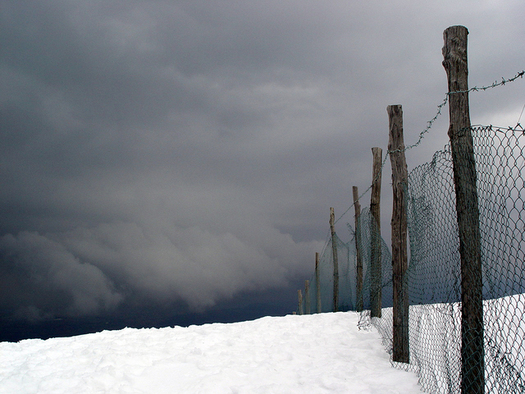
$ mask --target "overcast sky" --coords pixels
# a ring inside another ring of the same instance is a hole
[[[314,252],[320,252],[326,240],[330,206],[335,207],[337,218],[352,205],[352,185],[363,191],[370,185],[373,146],[388,147],[387,104],[403,104],[406,144],[414,143],[443,100],[447,85],[442,63],[443,29],[460,23],[469,29],[469,86],[481,86],[515,75],[525,68],[524,0],[421,1],[197,0],[82,0],[2,0],[0,30],[0,309],[3,316],[34,320],[65,316],[95,316],[131,303],[144,305],[177,301],[198,312],[248,292],[281,290],[313,274]],[[471,95],[471,119],[474,124],[515,125],[525,104],[525,79],[502,87]],[[409,169],[430,159],[432,152],[446,145],[448,114],[446,109],[419,147],[408,152]],[[383,228],[390,227],[390,166],[386,166],[383,178]],[[343,223],[352,222],[352,210],[340,223],[341,238],[349,238]]]

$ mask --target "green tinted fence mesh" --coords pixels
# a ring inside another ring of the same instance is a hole
[[[355,244],[351,242],[345,243],[336,234],[335,239],[337,248],[339,272],[339,287],[338,310],[341,311],[355,310],[356,302],[356,285],[355,262],[356,249]],[[317,277],[314,275],[310,280],[310,303],[312,312],[329,312],[333,311],[333,286],[334,282],[333,269],[333,253],[330,240],[319,257],[319,272],[318,276],[321,291],[320,296],[320,306],[319,306],[316,292],[317,284]]]
[[[360,215],[359,226],[361,237],[361,248],[363,255],[363,290],[361,294],[357,294],[356,252],[355,232],[351,226],[347,225],[350,235],[350,242],[343,242],[336,233],[335,239],[338,257],[339,284],[338,311],[356,310],[358,296],[362,297],[364,309],[370,309],[371,281],[372,273],[370,268],[371,254],[372,230],[374,226],[369,208],[365,208]],[[333,312],[333,286],[334,282],[333,269],[333,253],[330,239],[326,244],[319,258],[320,301],[321,307],[320,312]],[[392,307],[392,281],[391,256],[388,246],[381,237],[381,260],[382,306]],[[316,292],[317,278],[315,274],[310,278],[310,308],[312,313],[317,312],[317,296]],[[303,306],[303,310],[297,312],[304,313],[306,301]]]
[[[372,254],[372,235],[373,231],[377,231],[376,224],[368,207],[361,212],[358,224],[358,230],[360,233],[361,249],[363,258],[363,289],[362,293],[363,305],[363,309],[368,311],[366,315],[368,317],[370,313],[372,299],[371,295],[373,287]],[[392,275],[391,254],[389,248],[382,238],[380,238],[380,272],[378,272],[381,297],[381,305],[383,308],[392,306]],[[354,232],[352,242],[355,242],[355,234]]]
[[[476,169],[481,242],[483,316],[484,393],[525,393],[525,133],[520,124],[514,128],[503,129],[490,126],[472,128]],[[452,158],[449,145],[441,151],[436,152],[430,162],[419,166],[410,172],[406,191],[409,240],[409,263],[406,276],[409,298],[409,336],[410,364],[392,363],[397,367],[414,371],[418,374],[423,390],[430,393],[461,393],[462,377],[461,342],[461,268]],[[339,260],[339,310],[354,309],[360,296],[365,306],[359,324],[362,329],[374,325],[382,335],[387,350],[391,353],[393,340],[392,321],[392,265],[390,252],[385,242],[381,240],[381,293],[382,309],[380,318],[370,316],[371,285],[371,236],[374,226],[369,209],[364,208],[355,233],[349,224],[350,241],[346,243],[336,237]],[[323,312],[333,310],[333,265],[331,244],[329,240],[320,258],[319,277]],[[361,242],[364,281],[361,295],[356,292],[356,234]],[[316,275],[311,280],[311,311],[316,312]]]
[[[477,175],[481,244],[484,345],[485,393],[525,393],[525,147],[525,136],[522,126],[511,129],[495,128],[491,126],[472,128]],[[410,257],[407,275],[410,308],[409,315],[409,329],[410,365],[395,363],[398,367],[411,369],[417,372],[424,390],[433,393],[456,393],[461,391],[461,283],[458,229],[451,154],[448,145],[444,150],[435,153],[432,161],[416,168],[409,173],[407,207],[410,247]],[[369,312],[363,312],[361,324],[371,323],[381,332],[388,350],[392,351],[392,309],[383,309],[382,317],[369,319]],[[388,274],[384,274],[382,286],[388,286]]]

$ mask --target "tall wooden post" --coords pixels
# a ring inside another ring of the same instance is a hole
[[[391,225],[393,280],[393,361],[409,363],[409,305],[406,273],[407,267],[407,217],[405,201],[405,190],[408,180],[408,175],[403,134],[403,114],[401,105],[393,105],[386,107],[389,118],[389,143],[388,147],[392,170],[393,206]]]
[[[461,262],[462,350],[462,378],[461,387],[462,393],[484,393],[484,385],[483,307],[482,302],[482,274],[479,217],[475,162],[469,111],[468,83],[467,44],[468,30],[463,26],[451,26],[444,31],[443,63],[448,79],[450,125],[448,133],[450,139],[453,165]]]
[[[372,148],[373,158],[373,179],[370,208],[371,214],[371,265],[370,269],[371,285],[371,292],[370,296],[371,306],[371,317],[381,317],[382,299],[382,288],[381,245],[380,216],[380,201],[382,168],[382,149],[377,147]]]
[[[320,313],[322,312],[321,297],[321,290],[319,266],[319,254],[317,251],[315,254],[315,268],[316,288],[316,294],[317,308],[317,312]]]
[[[305,314],[307,314],[307,315],[311,314],[311,310],[310,291],[310,287],[309,280],[306,280],[305,283]]]
[[[363,265],[361,247],[361,235],[360,226],[359,222],[361,213],[361,206],[359,200],[358,186],[353,186],[353,197],[355,212],[355,232],[356,254],[356,311],[361,312],[363,309]]]
[[[330,209],[330,224],[331,238],[333,261],[333,311],[336,312],[338,311],[339,297],[339,283],[338,262],[338,258],[336,240],[336,236],[334,227],[335,223],[335,216],[334,209],[332,206]]]

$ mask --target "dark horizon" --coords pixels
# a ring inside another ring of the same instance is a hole
[[[232,323],[257,319],[266,316],[282,316],[295,313],[297,306],[297,290],[289,288],[273,291],[269,294],[254,293],[234,298],[236,300],[223,302],[205,311],[199,312],[191,312],[181,305],[175,305],[163,307],[156,305],[152,307],[143,306],[138,308],[130,306],[121,309],[111,314],[79,317],[56,317],[52,319],[32,322],[18,319],[12,319],[8,320],[0,318],[0,341],[15,342],[26,339],[47,339],[57,337],[67,337],[98,332],[105,330],[119,330],[127,327],[134,328],[157,328],[179,326],[184,327],[214,323]]]

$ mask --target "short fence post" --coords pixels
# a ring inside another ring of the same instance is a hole
[[[371,216],[371,265],[370,269],[371,285],[370,289],[371,313],[371,317],[381,317],[382,299],[382,292],[381,241],[380,218],[380,203],[381,183],[382,149],[377,147],[372,148],[373,158],[373,179],[370,208]]]
[[[339,296],[339,283],[338,262],[338,258],[336,240],[336,236],[334,227],[335,221],[335,216],[334,209],[332,206],[330,209],[330,222],[331,238],[333,261],[333,312],[338,312]]]
[[[309,280],[306,280],[305,283],[305,314],[309,315],[310,313],[311,315],[311,310],[310,293],[310,289]]]
[[[315,268],[316,288],[316,294],[317,308],[317,312],[320,313],[322,312],[321,297],[321,286],[320,282],[319,261],[319,254],[317,251],[315,254]]]
[[[359,200],[358,187],[353,185],[353,197],[355,212],[355,233],[356,255],[356,311],[360,313],[363,309],[363,264],[361,250],[361,234],[359,220],[360,222],[361,206]]]
[[[298,315],[303,315],[303,298],[301,290],[298,290]]]
[[[401,105],[392,105],[387,107],[389,118],[389,152],[392,170],[393,206],[391,225],[393,282],[393,361],[409,363],[409,332],[408,328],[409,310],[407,282],[406,274],[407,266],[407,217],[405,201],[405,190],[407,186],[408,176],[403,135],[403,114]]]
[[[484,375],[483,312],[481,247],[475,161],[469,111],[467,49],[467,40],[468,30],[463,26],[451,26],[444,31],[443,63],[448,79],[450,125],[448,130],[451,146],[456,197],[456,203],[461,262],[461,299],[462,317],[461,328],[462,342],[461,355],[462,359],[461,390],[463,394],[483,393],[485,388]]]

